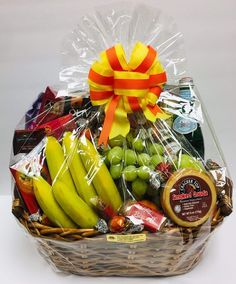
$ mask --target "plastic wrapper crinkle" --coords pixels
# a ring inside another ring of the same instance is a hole
[[[82,275],[159,276],[182,274],[192,269],[198,262],[212,232],[232,210],[232,181],[202,103],[194,80],[186,71],[182,34],[177,29],[172,19],[152,7],[122,5],[105,6],[81,18],[76,29],[65,38],[62,50],[63,63],[60,73],[60,84],[55,87],[48,87],[37,98],[17,126],[14,134],[10,168],[12,173],[13,197],[12,212],[48,262],[58,271]]]

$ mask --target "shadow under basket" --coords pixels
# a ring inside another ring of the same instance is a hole
[[[39,252],[56,271],[61,272],[87,276],[169,276],[183,274],[194,268],[200,260],[212,231],[223,221],[224,217],[219,214],[219,209],[212,221],[195,228],[184,228],[176,227],[166,228],[160,232],[155,233],[141,232],[147,237],[143,241],[132,243],[114,242],[108,241],[106,234],[101,234],[93,229],[69,229],[57,228],[43,225],[37,222],[29,222],[29,215],[20,204],[20,200],[16,198],[13,202],[13,213],[21,223],[33,237],[35,243]]]

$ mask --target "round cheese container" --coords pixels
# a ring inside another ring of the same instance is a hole
[[[174,173],[167,182],[163,190],[161,198],[161,202],[163,209],[172,221],[178,225],[184,227],[194,227],[198,226],[202,224],[210,217],[216,206],[217,197],[216,193],[216,189],[214,184],[212,180],[208,174],[197,170],[189,169],[183,169]]]

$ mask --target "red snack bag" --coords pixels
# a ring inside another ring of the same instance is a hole
[[[126,205],[124,212],[125,217],[129,218],[132,223],[137,224],[144,225],[145,228],[149,231],[154,232],[158,231],[166,220],[166,217],[160,211],[156,210],[153,209],[144,205],[139,202],[131,202]]]
[[[38,221],[41,216],[41,211],[34,194],[33,185],[33,178],[35,172],[40,175],[51,185],[51,180],[49,172],[46,164],[45,159],[42,158],[41,154],[36,154],[37,150],[33,150],[28,154],[21,160],[10,167],[11,172],[15,180],[17,190],[19,195],[23,201],[30,215],[30,220],[34,221]],[[39,144],[35,149],[37,148],[41,150],[43,144]]]
[[[15,180],[18,192],[20,195],[22,199],[30,214],[37,214],[39,211],[39,206],[34,195],[33,189],[33,185],[32,178],[29,177],[21,172],[14,169],[11,169],[12,174]]]
[[[46,133],[46,135],[52,135],[58,139],[60,138],[65,131],[71,131],[75,129],[76,129],[76,124],[75,119],[72,114],[68,114],[68,115],[63,116],[53,120],[45,123],[37,127],[37,129],[44,129]]]

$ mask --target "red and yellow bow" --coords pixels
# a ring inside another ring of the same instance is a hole
[[[89,74],[88,79],[90,90],[90,97],[92,104],[98,106],[105,105],[105,118],[101,134],[98,143],[106,145],[108,138],[113,138],[119,135],[126,136],[130,129],[130,124],[126,114],[138,111],[142,111],[147,119],[154,122],[158,118],[167,118],[167,115],[157,106],[157,101],[163,88],[163,84],[166,83],[166,74],[164,68],[157,59],[157,52],[151,46],[147,46],[137,41],[131,54],[129,63],[127,63],[124,50],[120,43],[100,53],[100,61],[93,62]]]

